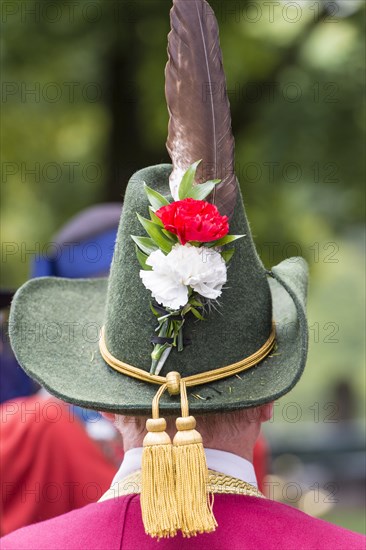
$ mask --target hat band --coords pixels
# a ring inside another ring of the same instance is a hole
[[[118,359],[111,354],[106,345],[105,338],[105,327],[103,326],[101,330],[99,344],[100,353],[107,364],[115,370],[126,375],[142,381],[158,385],[162,385],[168,383],[168,390],[171,395],[179,392],[179,380],[184,381],[186,386],[190,387],[208,383],[238,374],[243,371],[255,366],[269,355],[275,344],[276,331],[275,330],[275,323],[273,320],[271,332],[267,340],[262,347],[251,355],[247,357],[229,365],[215,369],[181,378],[178,374],[176,383],[172,383],[170,372],[167,377],[151,374],[142,369],[128,364]],[[178,384],[178,391],[175,390]]]

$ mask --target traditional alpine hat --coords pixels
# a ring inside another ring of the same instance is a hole
[[[201,438],[189,412],[206,413],[252,407],[274,400],[288,392],[299,379],[305,365],[307,350],[307,328],[305,310],[307,267],[303,258],[291,258],[267,271],[258,256],[251,235],[234,170],[234,144],[216,20],[210,6],[203,0],[173,0],[166,72],[166,96],[170,117],[167,147],[174,166],[162,165],[145,168],[134,174],[128,184],[109,279],[74,280],[49,277],[27,282],[16,294],[12,307],[10,332],[13,347],[21,365],[53,394],[69,402],[99,410],[132,415],[149,415],[143,455],[141,507],[146,532],[157,537],[173,535],[180,529],[186,536],[215,530],[216,522],[206,493],[207,472]],[[182,414],[177,420],[177,434],[172,444],[165,430],[165,420],[159,417],[159,408],[169,414]]]

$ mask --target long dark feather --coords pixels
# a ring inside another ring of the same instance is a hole
[[[198,183],[211,179],[222,179],[221,183],[217,185],[209,200],[217,206],[221,214],[232,215],[236,200],[238,186],[234,171],[234,141],[231,128],[230,108],[226,90],[226,82],[223,69],[217,21],[211,8],[205,0],[174,0],[170,14],[171,28],[168,38],[168,61],[165,72],[166,83],[165,88],[167,104],[170,116],[167,143],[167,148],[173,163],[170,185],[173,197],[177,199],[177,187],[185,170],[195,161],[202,159],[195,179]]]

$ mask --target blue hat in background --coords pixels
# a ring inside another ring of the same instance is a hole
[[[100,277],[108,275],[112,259],[116,236],[122,205],[118,203],[105,203],[88,208],[74,217],[57,233],[49,244],[52,252],[36,257],[32,263],[31,278],[46,276],[53,276],[69,278]]]

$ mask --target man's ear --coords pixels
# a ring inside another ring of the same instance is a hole
[[[115,414],[114,413],[104,412],[100,411],[100,414],[105,418],[113,423],[114,423],[115,418]]]
[[[259,408],[260,410],[260,421],[263,422],[269,421],[272,418],[273,414],[273,407],[274,403],[270,402],[260,406]]]

